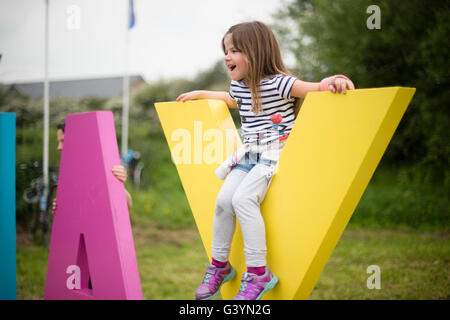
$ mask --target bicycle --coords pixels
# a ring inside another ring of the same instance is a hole
[[[57,186],[58,175],[57,174],[57,168],[51,167],[49,169],[49,184],[48,188],[45,188],[42,175],[36,178],[31,180],[29,188],[25,189],[23,196],[24,201],[28,204],[27,214],[25,220],[26,228],[31,237],[32,241],[36,239],[40,229],[41,243],[42,247],[46,247],[48,243],[48,239],[50,228],[50,215],[52,208],[52,195]],[[30,164],[23,163],[19,165],[20,169],[25,170],[29,169],[34,170],[38,170],[42,169],[38,162],[34,162]]]

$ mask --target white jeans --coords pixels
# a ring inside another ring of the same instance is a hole
[[[220,190],[216,199],[215,213],[213,225],[212,257],[219,261],[227,261],[229,256],[232,238],[235,230],[235,220],[237,216],[242,231],[244,243],[244,250],[247,267],[253,267],[266,266],[266,256],[267,252],[264,221],[260,209],[260,205],[264,198],[272,177],[274,168],[274,164],[272,165],[257,163],[248,173],[240,168],[233,168],[226,178]]]

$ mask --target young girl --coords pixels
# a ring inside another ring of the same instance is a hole
[[[241,129],[246,149],[245,157],[237,158],[226,178],[216,200],[215,213],[213,225],[212,262],[208,267],[202,283],[196,291],[196,299],[212,299],[217,295],[222,284],[234,277],[235,271],[228,261],[232,237],[235,229],[235,217],[239,221],[243,235],[247,270],[242,277],[240,289],[234,299],[256,300],[261,298],[263,294],[274,287],[279,280],[266,265],[266,253],[265,226],[260,210],[260,205],[264,198],[278,157],[268,156],[252,146],[266,146],[265,150],[271,149],[271,144],[281,150],[294,124],[299,105],[299,98],[303,98],[309,92],[326,90],[345,94],[347,88],[354,89],[354,85],[347,77],[339,75],[326,78],[319,82],[305,82],[293,77],[284,65],[278,44],[272,31],[262,22],[250,22],[232,26],[227,32],[222,40],[222,47],[225,54],[225,62],[231,81],[230,92],[194,91],[181,94],[176,101],[184,101],[194,99],[223,99],[230,108],[239,108],[242,124]],[[273,130],[275,121],[277,127],[278,132]]]

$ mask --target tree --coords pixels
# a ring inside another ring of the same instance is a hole
[[[366,22],[370,15],[365,10],[375,2],[371,0],[346,1],[304,0],[295,0],[290,2],[277,14],[274,28],[279,36],[283,48],[295,56],[296,60],[295,70],[306,80],[317,81],[330,74],[345,74],[352,78],[357,88],[396,86],[408,86],[417,88],[416,93],[383,159],[389,163],[408,162],[420,165],[435,179],[449,177],[450,142],[449,129],[449,69],[450,54],[446,39],[450,31],[450,11],[448,2],[435,0],[429,1],[412,0],[406,1],[375,1],[380,9],[381,29],[368,29]]]

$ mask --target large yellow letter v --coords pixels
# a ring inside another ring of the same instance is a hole
[[[415,88],[390,87],[386,88],[354,90],[342,95],[325,92],[311,93],[307,95],[279,161],[277,171],[261,208],[265,223],[268,252],[267,259],[269,268],[280,278],[277,286],[265,295],[264,299],[307,299],[365,190],[414,93]],[[172,154],[205,248],[210,259],[215,199],[223,182],[215,176],[215,169],[219,164],[208,160],[208,150],[218,152],[221,147],[224,158],[230,154],[230,142],[236,148],[240,143],[238,135],[225,103],[214,100],[199,101],[157,103],[156,108],[171,151],[177,149],[178,155]],[[230,261],[240,274],[246,270],[241,230],[237,227],[231,251]],[[240,276],[222,287],[223,299],[231,299],[239,290]],[[190,150],[180,150],[180,144]],[[180,136],[191,141],[180,141]]]

